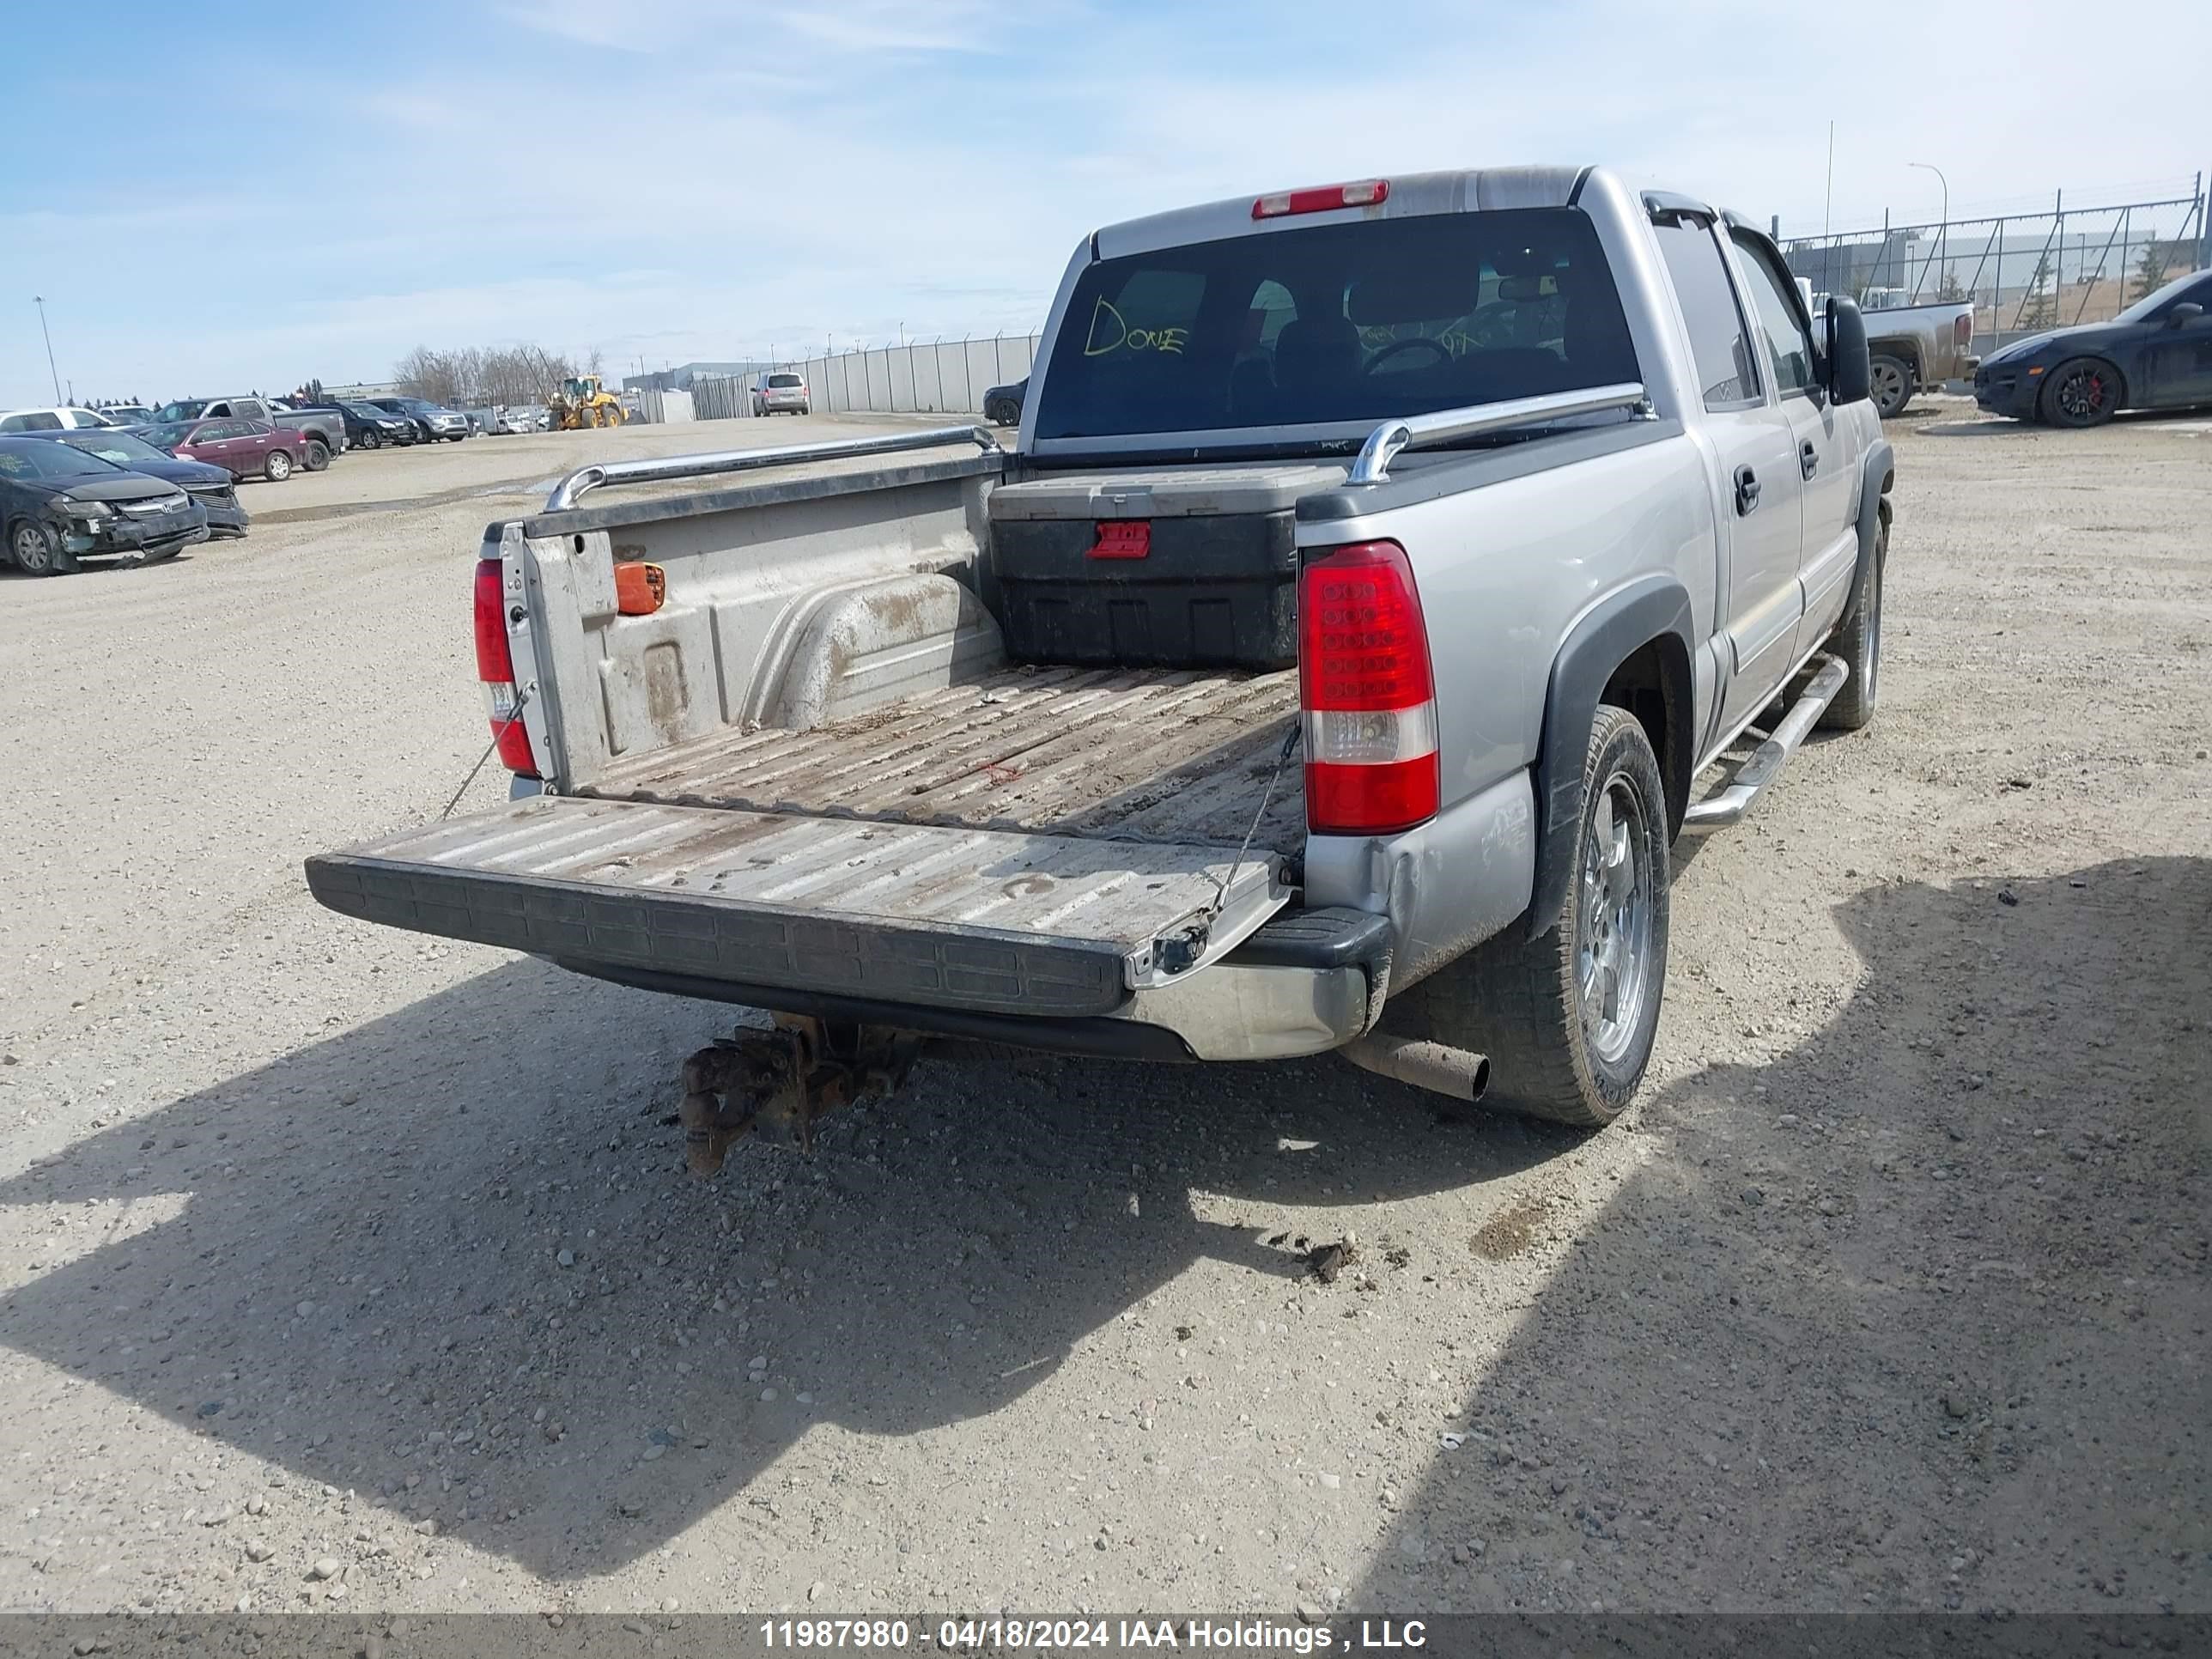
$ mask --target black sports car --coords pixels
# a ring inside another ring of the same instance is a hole
[[[2097,426],[2122,409],[2159,410],[2212,405],[2212,270],[2179,278],[2130,306],[2111,322],[2066,328],[2016,341],[1984,357],[1975,373],[1976,403],[1992,413],[2067,427]]]
[[[208,537],[207,513],[185,491],[171,483],[127,470],[65,444],[34,436],[0,436],[0,527],[4,527],[4,550],[15,567],[28,574],[48,575],[76,571],[83,557],[134,554],[143,563],[167,558]]]
[[[236,496],[236,481],[227,468],[174,456],[133,431],[92,429],[74,429],[36,434],[44,441],[62,443],[126,469],[179,485],[205,509],[211,538],[242,538],[251,520]]]

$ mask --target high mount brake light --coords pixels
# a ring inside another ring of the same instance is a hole
[[[533,777],[540,775],[527,731],[519,715],[519,704],[507,634],[501,562],[496,559],[482,559],[477,565],[474,586],[474,630],[477,665],[500,761],[514,773]]]
[[[1425,626],[1409,559],[1399,543],[1379,541],[1336,546],[1304,565],[1299,576],[1299,659],[1309,828],[1316,834],[1388,834],[1409,829],[1436,816],[1440,804],[1440,769],[1433,675]]]
[[[1374,179],[1272,193],[1257,198],[1252,204],[1251,217],[1255,220],[1381,204],[1389,197],[1389,179]]]

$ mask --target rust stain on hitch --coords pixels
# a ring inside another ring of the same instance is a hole
[[[685,1137],[687,1164],[695,1173],[709,1176],[720,1169],[732,1146],[749,1133],[803,1152],[811,1149],[813,1123],[836,1107],[890,1093],[901,1085],[922,1045],[920,1035],[895,1028],[778,1015],[775,1028],[720,1039],[688,1058],[681,1070],[684,1092],[678,1115]]]

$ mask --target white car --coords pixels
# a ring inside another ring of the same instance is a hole
[[[86,428],[104,428],[118,424],[93,410],[75,406],[49,406],[0,412],[0,433],[20,433]]]

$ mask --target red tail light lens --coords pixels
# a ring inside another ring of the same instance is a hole
[[[1255,198],[1250,212],[1253,220],[1382,204],[1390,193],[1389,179],[1373,179],[1273,193]]]
[[[474,586],[474,636],[477,668],[500,761],[514,773],[533,777],[540,775],[526,728],[518,715],[519,707],[507,634],[501,562],[495,559],[483,559],[477,565]]]
[[[1954,319],[1954,343],[1962,349],[1971,345],[1974,325],[1972,315],[1971,312]]]
[[[1378,834],[1406,830],[1435,817],[1440,805],[1440,776],[1433,677],[1425,626],[1410,562],[1401,545],[1388,541],[1351,544],[1331,550],[1302,568],[1299,581],[1300,665],[1309,828],[1316,834]]]

